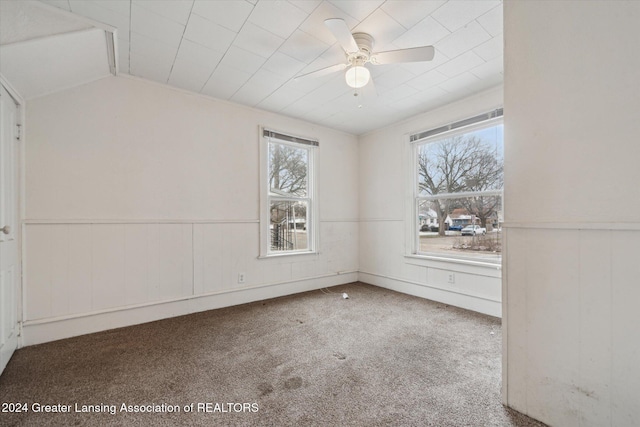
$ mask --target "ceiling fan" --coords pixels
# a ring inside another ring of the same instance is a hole
[[[345,51],[347,63],[337,64],[295,77],[295,80],[311,77],[319,77],[346,69],[345,78],[347,84],[354,89],[362,88],[370,82],[370,73],[365,64],[381,65],[400,63],[428,61],[432,60],[434,56],[434,46],[425,46],[403,49],[381,52],[373,52],[374,39],[370,34],[359,32],[352,34],[344,19],[333,18],[323,21]]]

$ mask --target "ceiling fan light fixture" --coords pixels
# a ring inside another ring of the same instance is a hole
[[[347,70],[345,74],[345,78],[347,85],[355,89],[360,88],[364,86],[369,82],[370,78],[370,74],[369,70],[365,67],[361,65],[354,65]]]

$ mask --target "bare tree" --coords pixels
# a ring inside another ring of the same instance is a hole
[[[269,192],[287,198],[286,196],[305,197],[307,193],[308,154],[307,150],[298,148],[283,144],[273,143],[269,145]],[[272,230],[272,249],[298,249],[295,231],[298,226],[300,219],[306,218],[307,212],[307,207],[306,203],[294,200],[280,200],[271,202],[270,211],[271,222],[274,226]]]
[[[470,171],[469,177],[466,180],[466,191],[478,192],[487,190],[503,188],[503,163],[495,154],[486,150],[477,153],[477,161],[474,169]],[[501,198],[498,196],[476,196],[460,200],[463,206],[470,214],[474,215],[481,221],[481,226],[486,228],[487,224],[487,220],[495,216],[501,203]]]
[[[419,149],[418,158],[419,194],[434,196],[440,194],[473,191],[479,191],[495,188],[502,188],[503,168],[492,147],[477,136],[459,135],[424,145]],[[445,228],[444,224],[447,216],[455,209],[459,207],[465,207],[472,214],[478,216],[485,226],[487,219],[496,207],[495,197],[475,197],[467,200],[461,199],[444,199],[434,200],[431,205],[438,217],[440,235],[445,235]]]
[[[269,152],[270,160],[269,177],[270,189],[279,192],[286,193],[291,195],[302,196],[306,195],[307,187],[307,151],[305,150],[281,144],[271,144]]]

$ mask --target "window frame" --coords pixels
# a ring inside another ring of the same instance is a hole
[[[265,258],[314,254],[318,253],[319,234],[317,176],[317,161],[319,145],[318,141],[310,138],[295,136],[288,133],[260,126],[259,130],[260,150],[260,251],[259,258]],[[270,166],[270,146],[272,142],[278,144],[306,150],[307,154],[307,183],[306,196],[286,195],[271,195],[269,178]],[[306,228],[308,245],[306,249],[285,250],[271,250],[271,220],[270,211],[271,203],[280,201],[289,202],[307,202]]]
[[[446,254],[439,252],[420,252],[419,215],[419,202],[424,201],[443,199],[458,199],[476,196],[497,196],[501,198],[501,203],[504,208],[504,186],[500,189],[452,193],[444,193],[426,196],[420,194],[419,188],[418,153],[420,146],[446,138],[485,129],[504,124],[502,109],[500,108],[479,116],[487,116],[487,118],[477,122],[436,133],[423,138],[416,139],[415,136],[425,132],[415,132],[406,135],[406,146],[407,153],[405,157],[410,162],[407,177],[408,182],[406,204],[408,214],[407,219],[409,223],[406,228],[407,238],[407,251],[406,256],[412,258],[461,263],[467,263],[473,265],[493,267],[500,267],[502,260],[502,253],[495,259],[480,258],[463,254]],[[457,122],[443,126],[436,129],[443,129],[449,126],[455,126]],[[462,121],[473,119],[473,118],[462,119]]]

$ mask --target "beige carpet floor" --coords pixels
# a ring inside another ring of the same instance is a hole
[[[360,283],[348,285],[180,317],[28,347],[17,351],[0,378],[0,402],[21,404],[28,412],[0,412],[0,426],[93,426],[114,425],[157,426],[161,425],[276,426],[537,426],[543,425],[500,404],[501,364],[501,331],[499,319]],[[348,292],[349,299],[342,299],[342,292]],[[43,412],[67,409],[71,412]]]

